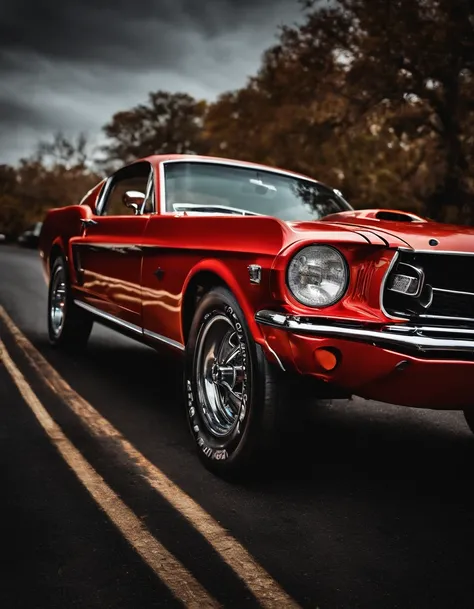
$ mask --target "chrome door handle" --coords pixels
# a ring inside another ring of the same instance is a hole
[[[98,222],[92,219],[86,218],[81,218],[80,220],[81,222],[84,227],[98,224]]]

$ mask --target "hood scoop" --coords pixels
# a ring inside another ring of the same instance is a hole
[[[341,212],[329,215],[321,219],[325,221],[336,222],[343,220],[349,221],[352,220],[376,220],[385,222],[388,221],[410,223],[425,223],[427,220],[415,214],[399,210],[385,209],[366,209],[364,210],[356,210]]]
[[[393,221],[404,222],[411,222],[415,221],[411,215],[404,213],[400,213],[391,211],[387,211],[381,210],[376,213],[375,218],[381,220]]]

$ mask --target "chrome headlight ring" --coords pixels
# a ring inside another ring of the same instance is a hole
[[[339,250],[332,246],[315,244],[301,248],[292,258],[287,266],[286,279],[287,286],[294,298],[300,303],[307,306],[317,308],[331,306],[340,300],[346,292],[349,284],[349,270],[346,260]]]

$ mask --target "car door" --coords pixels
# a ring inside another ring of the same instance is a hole
[[[179,350],[183,349],[181,333],[181,322],[182,288],[190,269],[200,258],[201,252],[190,253],[187,247],[187,231],[183,229],[183,214],[166,205],[166,162],[162,162],[156,175],[155,196],[157,213],[151,216],[146,228],[143,241],[142,288],[142,318],[145,337],[158,343],[164,343]]]
[[[142,255],[141,243],[153,204],[153,177],[151,165],[146,162],[139,162],[120,170],[107,181],[97,204],[96,215],[85,221],[82,236],[73,242],[72,252],[83,302],[94,312],[120,325],[141,333],[141,292],[140,281],[141,277]],[[124,204],[124,194],[133,191],[136,197],[140,192],[143,196],[143,203],[136,208]]]

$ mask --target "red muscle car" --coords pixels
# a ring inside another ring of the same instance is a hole
[[[84,347],[95,320],[152,346],[164,346],[184,355],[184,393],[190,429],[202,461],[211,469],[225,475],[246,467],[285,423],[284,415],[298,419],[294,379],[311,378],[311,396],[356,395],[411,407],[463,410],[470,428],[474,427],[474,230],[431,222],[407,212],[377,209],[354,211],[339,192],[305,176],[252,163],[207,157],[174,155],[148,157],[122,168],[92,189],[79,204],[49,211],[40,235],[40,251],[49,284],[48,324],[50,343],[59,347]]]

